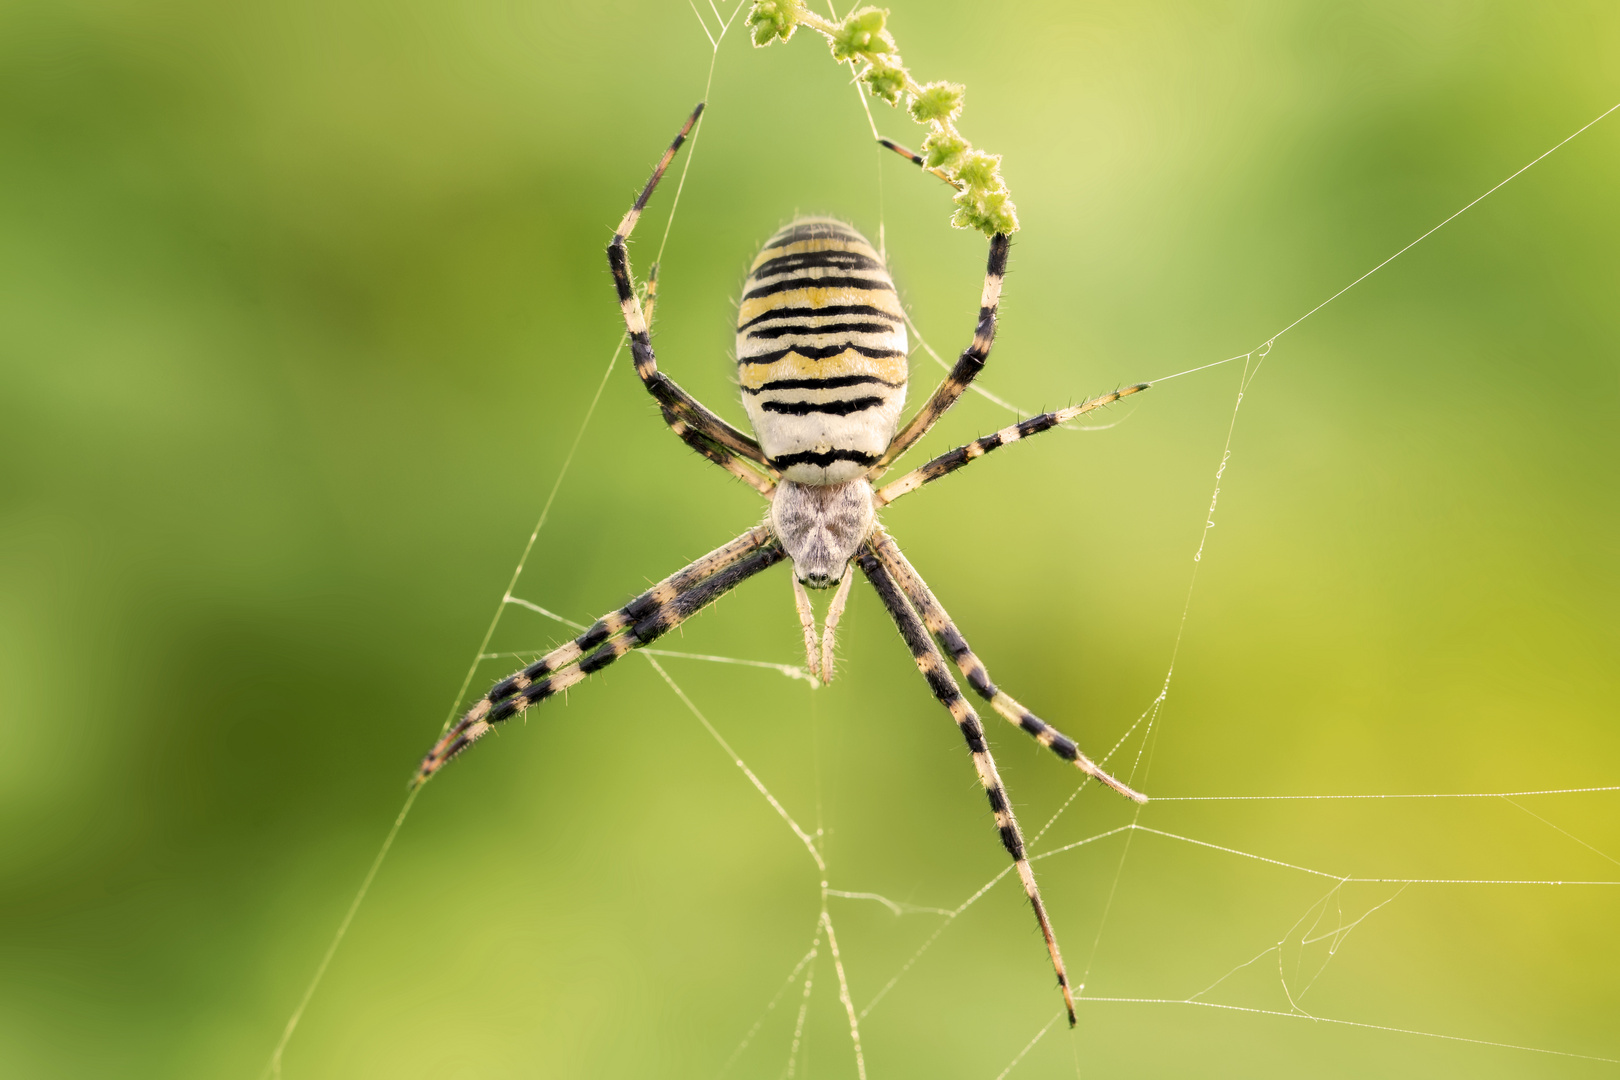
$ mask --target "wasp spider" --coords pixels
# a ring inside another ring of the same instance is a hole
[[[669,631],[739,584],[787,558],[793,560],[793,587],[810,669],[824,681],[832,679],[834,633],[858,565],[890,614],[936,698],[951,714],[966,742],[1001,836],[1034,911],[1073,1025],[1073,999],[1056,939],[1026,854],[1023,838],[977,716],[944,662],[941,646],[974,690],[992,709],[1079,770],[1139,803],[1146,800],[1091,761],[1073,741],[998,688],[933,593],[875,517],[881,507],[988,454],[1148,387],[1142,383],[1059,411],[1038,415],[957,448],[878,488],[872,484],[956,402],[984,365],[992,343],[1010,237],[992,237],[974,340],[921,409],[902,427],[908,355],[905,319],[891,277],[871,245],[851,227],[826,217],[796,219],[770,239],[751,265],[738,314],[737,363],[744,404],[757,439],[723,421],[658,369],[625,245],[659,180],[703,111],[701,103],[686,122],[616,232],[607,252],[638,375],[659,405],[666,423],[688,446],[758,490],[769,502],[768,520],[672,575],[590,626],[580,636],[498,682],[444,734],[422,762],[416,779],[423,782],[492,727],[565,689]],[[819,638],[806,589],[838,586]]]

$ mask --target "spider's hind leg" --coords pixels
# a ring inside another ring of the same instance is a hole
[[[1071,1028],[1076,1022],[1074,1000],[1056,938],[1027,856],[1024,839],[984,736],[983,727],[950,674],[928,630],[869,543],[856,560],[884,603],[934,694],[956,722],[968,746],[981,784],[986,792],[1003,845],[1011,857],[1043,935],[1065,1003]]]
[[[991,680],[983,663],[979,660],[927,585],[905,558],[891,536],[879,530],[870,542],[870,547],[924,621],[927,629],[945,647],[973,689],[1006,719],[1083,772],[1138,803],[1145,803],[1147,798],[1106,772],[1081,751],[1075,741],[1042,720],[996,686]]]

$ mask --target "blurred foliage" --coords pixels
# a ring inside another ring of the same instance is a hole
[[[602,247],[705,80],[710,48],[688,4],[25,2],[0,7],[0,918],[0,1072],[19,1077],[257,1075],[431,741],[621,333]],[[1616,701],[1620,115],[1601,124],[1283,338],[1247,395],[1145,786],[1153,794],[1495,791],[1617,782]],[[1003,153],[1023,218],[987,386],[1031,411],[1248,350],[1620,97],[1620,16],[1609,3],[941,2],[891,5],[908,63],[970,82],[974,130]],[[631,658],[473,751],[427,788],[286,1057],[287,1077],[713,1076],[810,941],[816,874],[780,822],[646,664]],[[1111,414],[1119,426],[1019,446],[897,506],[886,518],[1003,685],[1099,753],[1121,735],[1163,683],[1237,383],[1231,365],[1166,383]],[[835,212],[882,240],[919,326],[948,358],[972,330],[985,242],[941,221],[939,183],[874,148],[855,92],[817,49],[752,50],[740,26],[726,39],[661,277],[659,358],[691,390],[740,423],[728,358],[734,298],[756,245],[795,212]],[[961,902],[1003,864],[965,754],[867,589],[846,616],[841,683],[817,692],[771,673],[668,660],[669,671],[800,820],[824,826],[834,885],[934,907]],[[1612,890],[1412,886],[1349,936],[1303,1005],[1324,1016],[1614,1057],[1620,940]],[[1145,835],[1105,842],[1038,864],[1058,931],[1092,995],[1185,997],[1274,942],[1326,889],[1323,880]],[[677,443],[621,358],[518,594],[587,619],[760,518],[757,499]],[[1511,1051],[1199,1009],[1097,1004],[1034,1048],[1017,1075],[1248,1076],[1587,1076],[1591,1065]],[[1336,874],[1612,880],[1617,868],[1511,804],[1430,802],[1149,804],[1142,823]],[[870,1015],[863,1030],[871,1076],[996,1076],[1058,1006],[1040,944],[1016,891],[998,886],[955,924]],[[793,663],[799,647],[786,573],[772,573],[706,613],[668,647]],[[938,923],[847,900],[834,909],[856,1003],[865,1003]],[[990,731],[1024,821],[1035,829],[1071,794],[1076,779],[1002,725]],[[1615,795],[1526,800],[1524,807],[1611,855],[1620,851]],[[823,963],[808,1025],[809,1076],[852,1075],[831,971]],[[780,1005],[730,1076],[774,1076],[784,1067],[793,1006]],[[1087,791],[1042,844],[1066,843],[1127,820],[1127,807]],[[1227,982],[1214,1001],[1287,1009],[1270,958]],[[924,448],[940,449],[1007,420],[972,396]],[[557,628],[512,610],[494,648],[543,647]],[[634,252],[644,273],[673,192],[664,191]],[[1363,886],[1344,893],[1347,921],[1391,892]],[[913,398],[938,374],[919,353]]]

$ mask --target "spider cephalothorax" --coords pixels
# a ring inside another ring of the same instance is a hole
[[[501,680],[445,732],[421,763],[416,779],[421,783],[494,726],[666,633],[737,585],[786,558],[793,561],[792,580],[810,671],[824,682],[833,677],[833,637],[857,566],[875,589],[938,700],[946,707],[964,737],[999,831],[1040,925],[1073,1024],[1073,1001],[1057,942],[1027,858],[1021,833],[977,716],[947,668],[941,646],[974,691],[999,714],[1081,771],[1140,803],[1144,798],[1099,768],[1068,738],[999,689],[930,589],[876,519],[882,506],[991,452],[1148,387],[1141,383],[1056,412],[1041,414],[950,451],[878,488],[873,483],[955,403],[983,367],[992,345],[1009,237],[993,235],[974,338],[943,382],[904,427],[899,424],[907,377],[906,318],[882,259],[853,227],[828,218],[797,219],[772,237],[751,266],[739,311],[737,360],[744,405],[759,439],[728,424],[659,371],[625,246],[651,194],[703,109],[698,105],[614,235],[608,256],[637,371],[673,431],[692,448],[759,491],[770,503],[768,520],[670,576],[525,668]],[[825,588],[838,584],[820,636],[804,586]]]
[[[785,480],[779,482],[771,504],[770,519],[773,532],[793,562],[795,576],[799,582],[818,589],[838,584],[875,523],[874,493],[869,482],[862,478],[824,485],[804,485]]]

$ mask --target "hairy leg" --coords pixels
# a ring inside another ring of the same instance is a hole
[[[1075,406],[1039,415],[975,440],[938,457],[878,489],[875,495],[877,505],[882,506],[929,483],[948,475],[996,449],[1050,430],[1089,412],[1151,388],[1151,383],[1139,383],[1092,399]]]
[[[990,241],[988,259],[975,333],[970,346],[962,353],[954,367],[915,416],[900,430],[874,468],[874,474],[888,466],[916,442],[954,405],[984,366],[993,344],[997,313],[1010,244],[1009,236],[997,234]]]
[[[814,610],[807,592],[797,575],[793,575],[793,586],[796,610],[800,621],[806,651],[807,667],[813,676],[820,680],[822,676],[818,658],[818,641],[815,624]]]
[[[967,744],[980,781],[985,790],[1003,844],[1012,860],[1043,934],[1065,1003],[1071,1027],[1076,1023],[1074,1003],[1058,944],[1026,853],[1024,840],[986,741],[981,723],[957,687],[928,631],[870,545],[857,556],[858,563],[884,603],[936,698],[950,712]]]
[[[880,530],[868,544],[923,620],[926,627],[951,656],[971,687],[1007,720],[1036,739],[1041,744],[1088,775],[1139,803],[1147,801],[1145,796],[1135,791],[1103,770],[1079,749],[1076,742],[1039,718],[996,686],[991,680],[987,671],[925,582],[905,558],[891,536]]]
[[[852,563],[846,568],[839,586],[829,607],[821,642],[821,676],[824,682],[829,683],[833,680],[835,671],[835,656],[836,630],[845,608],[852,583],[854,568]]]
[[[774,475],[756,441],[709,410],[658,369],[648,330],[648,324],[634,286],[626,244],[649,199],[680,147],[690,134],[703,110],[703,104],[698,104],[659,162],[643,190],[622,220],[607,251],[621,310],[630,339],[635,368],[647,389],[658,402],[667,420],[682,420],[695,434],[681,436],[690,444],[698,436],[731,455],[755,462]]]
[[[579,682],[635,648],[657,639],[734,587],[785,557],[766,526],[759,526],[702,557],[599,620],[573,640],[495,684],[488,693],[447,730],[422,761],[415,782],[422,783],[473,742],[489,732],[492,726]]]

